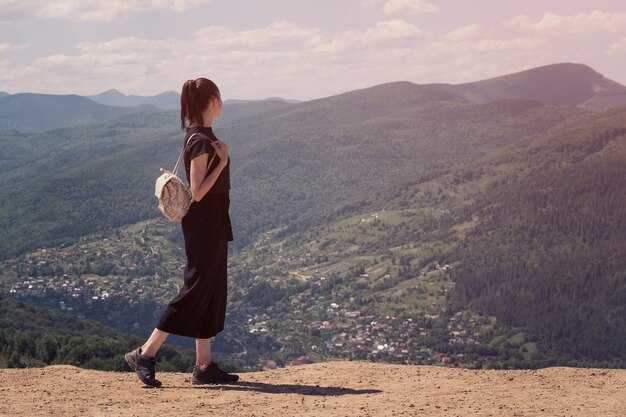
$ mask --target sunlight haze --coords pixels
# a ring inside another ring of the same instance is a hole
[[[275,96],[304,100],[314,99],[387,82],[405,80],[420,84],[437,82],[454,83],[470,82],[559,62],[584,63],[611,79],[626,85],[626,6],[618,0],[507,2],[484,0],[474,2],[405,0],[313,0],[290,1],[201,0],[27,1],[0,0],[0,91],[92,95],[114,88],[125,94],[152,95],[171,90],[178,91],[186,79],[204,76],[218,82],[225,98],[257,99]]]

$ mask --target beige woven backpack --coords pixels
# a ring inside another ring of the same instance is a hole
[[[193,137],[199,133],[194,133],[186,142],[181,151],[173,171],[169,171],[163,168],[159,168],[164,173],[157,178],[155,186],[155,194],[158,199],[158,208],[170,221],[179,221],[183,219],[188,212],[191,205],[194,201],[189,191],[190,185],[185,186],[183,182],[178,176],[178,172],[182,162],[185,149]],[[207,165],[207,172],[215,157],[215,153]]]

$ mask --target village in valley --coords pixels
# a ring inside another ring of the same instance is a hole
[[[282,247],[261,242],[255,246],[264,249],[231,257],[229,264],[229,297],[227,330],[239,346],[226,348],[223,357],[249,369],[261,369],[338,358],[421,364],[438,364],[446,366],[474,366],[478,356],[494,359],[498,351],[481,346],[483,333],[494,325],[491,319],[460,312],[446,314],[445,301],[452,282],[447,276],[451,267],[437,262],[413,279],[400,279],[387,271],[374,279],[370,274],[376,266],[349,268],[340,273],[332,272],[333,251],[316,254],[304,248],[300,254],[285,254]],[[0,263],[0,281],[3,291],[18,299],[33,300],[41,304],[69,312],[81,318],[96,319],[111,327],[139,335],[151,330],[160,308],[179,292],[185,265],[182,250],[165,242],[159,225],[148,222],[140,228],[131,229],[121,234],[85,240],[66,247],[39,248],[34,252]],[[129,323],[127,312],[143,308],[141,318]],[[417,308],[400,307],[406,300],[422,299]],[[269,265],[271,258],[273,267],[259,268],[260,262]]]

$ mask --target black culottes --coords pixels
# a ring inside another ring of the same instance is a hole
[[[210,338],[224,329],[225,314],[227,299],[227,264],[228,242],[233,240],[232,227],[228,211],[230,203],[228,191],[221,193],[207,193],[201,201],[192,203],[188,212],[181,222],[184,236],[187,261],[184,271],[184,284],[177,295],[165,308],[155,328],[169,333],[196,338]]]

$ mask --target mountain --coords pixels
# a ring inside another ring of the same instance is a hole
[[[595,95],[590,98],[582,103],[578,104],[578,107],[588,110],[597,111],[602,111],[607,110],[613,108],[626,107],[626,93],[612,92],[603,92]]]
[[[135,336],[130,336],[102,325],[92,320],[82,320],[69,313],[33,305],[16,300],[4,294],[0,293],[0,358],[0,368],[12,368],[39,367],[52,364],[66,364],[96,369],[121,371],[129,369],[122,356],[126,353],[145,341]],[[157,357],[164,362],[163,370],[189,371],[193,366],[194,351],[180,351],[170,346],[163,346]]]
[[[556,63],[480,81],[458,84],[432,84],[439,87],[455,93],[469,100],[482,103],[501,99],[536,100],[546,104],[564,105],[579,105],[584,108],[592,110],[626,105],[626,87],[605,77],[588,66],[583,64],[565,63]]]
[[[560,105],[517,99],[476,102],[439,86],[403,82],[386,84],[308,102],[289,105],[225,121],[215,132],[229,144],[232,157],[231,204],[235,239],[232,265],[237,321],[244,332],[249,319],[266,321],[273,337],[289,354],[313,348],[330,354],[346,348],[345,357],[375,357],[370,345],[356,347],[366,325],[378,320],[393,328],[393,316],[421,325],[424,334],[397,333],[415,361],[437,354],[464,355],[477,363],[494,354],[489,339],[503,348],[503,365],[515,367],[549,363],[555,359],[536,347],[544,341],[565,357],[560,363],[623,362],[625,285],[620,269],[624,262],[624,185],[626,108],[594,112],[569,104]],[[158,167],[174,162],[179,150],[181,136],[175,111],[132,115],[91,125],[88,136],[71,128],[31,135],[0,136],[1,176],[0,226],[7,234],[0,247],[1,259],[15,257],[39,246],[76,242],[78,238],[161,217],[156,207],[153,186]],[[499,334],[488,318],[525,329],[517,334]],[[479,347],[455,329],[460,320],[482,338]],[[180,246],[180,234],[169,233],[173,243]],[[320,324],[337,319],[336,328]],[[399,352],[385,351],[391,361]],[[296,328],[300,335],[297,341],[290,336]],[[29,265],[23,272],[39,269]]]
[[[265,99],[267,100],[226,100],[223,105],[222,113],[219,118],[215,120],[215,126],[218,127],[228,124],[242,118],[267,112],[271,110],[279,109],[283,109],[291,105],[290,103],[284,100],[279,99],[275,100]]]
[[[215,131],[228,142],[235,157],[232,169],[233,199],[242,199],[242,204],[233,204],[237,248],[250,243],[256,233],[318,214],[327,208],[403,181],[405,177],[414,178],[444,169],[470,157],[513,142],[529,139],[567,118],[577,116],[581,110],[546,106],[532,102],[522,102],[475,104],[446,91],[407,83],[393,83],[329,98],[291,105],[246,117],[221,126]],[[24,229],[8,229],[8,239],[0,243],[0,258],[31,248],[40,240],[60,242],[100,229],[134,223],[157,215],[153,186],[158,167],[174,163],[180,147],[180,128],[173,112],[154,112],[92,125],[88,132],[66,129],[25,137],[4,137],[0,143],[9,161],[3,165],[0,192],[11,197],[0,202],[0,220],[3,226],[19,222]],[[276,210],[275,201],[289,202],[283,210]],[[73,207],[69,216],[65,208],[68,203]],[[27,201],[39,201],[34,206]]]
[[[112,89],[96,95],[88,96],[86,97],[98,103],[112,106],[131,107],[142,105],[150,105],[163,110],[171,110],[180,109],[180,95],[176,92],[172,91],[164,92],[154,96],[125,95],[116,89]]]
[[[279,97],[269,97],[264,99],[258,100],[233,99],[228,99],[224,100],[223,105],[233,104],[237,104],[257,102],[282,102],[290,104],[295,104],[303,101],[298,100],[286,99]]]
[[[465,237],[450,256],[458,260],[459,266],[453,274],[459,302],[496,317],[511,325],[523,325],[530,330],[544,335],[559,350],[590,358],[626,357],[626,308],[626,281],[623,268],[626,263],[626,210],[623,203],[626,199],[626,107],[593,115],[578,123],[561,127],[523,147],[475,163],[467,172],[484,179],[499,166],[508,170],[507,177],[493,178],[489,187],[473,199],[471,206],[454,210],[452,214],[459,223],[472,222],[474,227],[468,228]]]
[[[55,129],[78,126],[94,122],[110,120],[136,113],[155,112],[161,112],[167,109],[175,117],[179,117],[179,94],[174,92],[163,93],[153,97],[125,96],[115,90],[110,90],[100,95],[100,102],[96,102],[91,99],[76,95],[58,95],[27,93],[0,96],[0,130],[17,133],[36,133]],[[216,122],[216,126],[244,117],[274,109],[284,108],[290,105],[286,100],[267,100],[257,101],[237,101],[230,103],[225,103],[222,116]]]
[[[154,107],[145,105],[127,108],[108,106],[96,103],[84,97],[76,95],[60,95],[25,93],[19,93],[0,97],[0,129],[4,131],[13,131],[25,133],[40,132],[65,127],[83,125],[94,122],[114,119],[126,115],[141,112],[158,110]]]
[[[301,100],[287,99],[279,97],[269,97],[264,99],[266,101],[283,101],[290,104],[296,104],[302,102]]]
[[[316,416],[322,409],[325,416],[443,416],[495,415],[506,417],[548,415],[562,415],[578,417],[623,415],[623,387],[626,382],[626,370],[554,367],[538,370],[475,370],[448,368],[436,366],[395,365],[360,361],[331,361],[256,372],[239,373],[240,381],[235,384],[208,386],[191,386],[189,373],[159,373],[159,363],[156,375],[163,383],[162,389],[153,393],[144,388],[134,373],[106,372],[59,365],[33,369],[0,369],[0,383],[3,388],[0,415],[35,415],[51,414],[55,416],[76,415],[195,415],[205,413],[218,416],[287,415]]]
[[[96,95],[86,97],[98,103],[112,106],[131,107],[141,105],[150,105],[165,110],[180,110],[180,94],[174,91],[163,92],[154,96],[125,95],[116,89],[112,89]],[[259,100],[248,100],[228,99],[224,101],[224,106],[229,107],[236,108],[240,105],[269,104],[293,104],[299,102],[296,100],[288,100],[276,97]]]
[[[238,290],[231,300],[243,309],[274,307],[270,319],[265,318],[275,340],[299,352],[327,352],[317,338],[327,341],[328,350],[342,357],[363,359],[370,354],[365,338],[369,337],[373,346],[394,340],[396,352],[407,345],[409,361],[425,359],[415,352],[429,349],[469,360],[482,348],[501,346],[507,367],[549,365],[552,360],[575,367],[578,359],[624,367],[626,284],[623,273],[626,249],[625,207],[626,195],[626,109],[615,109],[601,113],[577,112],[532,137],[523,133],[520,140],[471,156],[443,170],[430,170],[419,176],[405,175],[398,182],[387,181],[387,188],[371,186],[370,193],[319,212],[301,210],[301,215],[256,239],[232,262]],[[496,318],[499,324],[525,329],[497,335],[486,317]],[[382,326],[378,340],[364,330],[373,320]],[[425,330],[418,335],[409,333],[408,319]],[[297,342],[289,338],[295,328],[301,335]],[[393,168],[385,167],[375,172],[383,176]],[[348,175],[354,167],[346,164],[345,171]],[[497,353],[480,353],[483,358]],[[384,359],[394,360],[395,352]]]

